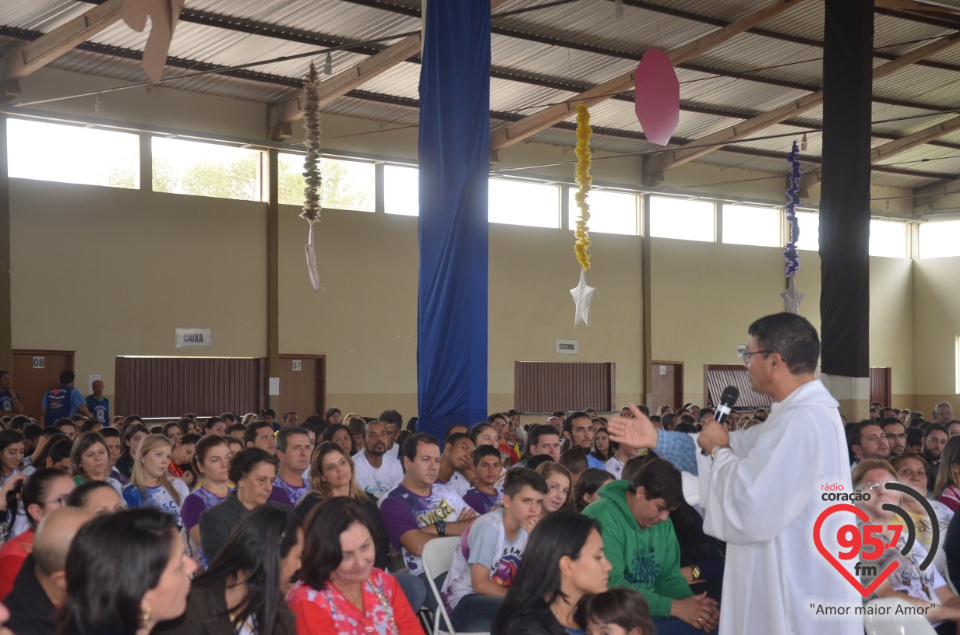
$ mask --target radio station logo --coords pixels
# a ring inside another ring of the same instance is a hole
[[[863,597],[867,597],[895,571],[899,564],[895,559],[883,571],[879,571],[879,564],[870,564],[879,560],[886,549],[894,548],[898,545],[905,527],[907,536],[900,553],[907,558],[916,540],[916,528],[910,515],[897,505],[886,503],[881,508],[900,517],[902,524],[879,525],[869,523],[869,517],[865,511],[849,503],[838,503],[827,508],[817,518],[813,531],[814,543],[820,553]],[[931,521],[931,544],[925,559],[918,567],[924,571],[931,565],[939,545],[939,522],[928,500],[909,487],[893,482],[886,482],[884,487],[915,498],[924,509]],[[845,524],[837,531],[836,540],[839,549],[836,554],[830,552],[822,542],[821,529],[825,521],[832,515],[840,512],[853,513],[863,522],[859,525]],[[869,500],[871,494],[857,492],[852,494],[828,492],[823,494],[823,500],[831,501],[835,500],[864,501]],[[866,588],[859,579],[850,573],[844,562],[856,559],[853,572],[873,580]],[[885,530],[893,534],[889,541]]]

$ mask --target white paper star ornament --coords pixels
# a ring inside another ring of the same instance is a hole
[[[589,313],[595,289],[587,285],[585,277],[585,271],[581,269],[580,277],[578,285],[569,291],[575,303],[575,329],[582,321],[588,328],[590,325],[590,318]]]

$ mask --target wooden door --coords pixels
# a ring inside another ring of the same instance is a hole
[[[662,362],[654,361],[651,365],[651,401],[648,406],[654,415],[662,405],[668,405],[675,411],[683,404],[683,363],[675,362]]]
[[[278,419],[282,418],[284,412],[295,411],[301,423],[309,416],[317,414],[323,416],[325,409],[325,356],[311,355],[280,355],[280,387]]]
[[[47,391],[59,385],[59,375],[62,370],[74,370],[74,351],[28,350],[13,350],[13,366],[10,371],[13,377],[13,387],[24,407],[24,414],[40,421],[41,402]],[[74,385],[83,392],[85,382],[78,378]]]

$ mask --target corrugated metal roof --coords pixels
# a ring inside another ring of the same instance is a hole
[[[771,0],[646,0],[644,8],[626,3],[621,18],[611,0],[581,0],[539,8],[545,0],[510,0],[495,11],[494,25],[505,32],[492,34],[492,62],[498,74],[491,81],[491,108],[498,112],[526,115],[575,96],[580,87],[593,86],[632,70],[648,47],[670,50],[717,30],[716,20],[729,22],[768,4]],[[332,52],[335,74],[350,68],[393,41],[387,38],[420,28],[420,0],[189,0],[170,51],[186,65],[196,63],[230,67],[268,61],[249,67],[253,74],[243,79],[215,73],[175,80],[171,88],[273,104],[295,93],[311,58],[321,62],[327,44],[361,42],[364,51],[345,49]],[[802,87],[822,84],[823,2],[806,0],[760,25],[765,34],[743,33],[703,53],[692,63],[717,70],[717,75],[678,68],[682,102],[717,114],[682,110],[675,137],[694,140],[741,121],[728,112],[762,113],[810,93]],[[345,97],[330,104],[324,111],[400,125],[417,125],[416,108],[387,101],[418,99],[419,64],[407,60],[366,82],[361,90],[372,98]],[[874,94],[885,99],[948,108],[960,107],[960,45],[932,55],[931,60],[955,69],[914,65],[875,82]],[[76,0],[10,0],[0,3],[0,55],[22,44],[21,34],[46,32],[93,8],[93,3]],[[960,131],[940,138],[941,145],[927,143],[884,160],[883,164],[919,174],[874,173],[872,182],[893,187],[917,187],[933,181],[929,173],[960,175],[960,136]],[[594,148],[599,152],[631,153],[652,150],[656,147],[632,136],[641,132],[631,102],[610,99],[590,107],[594,126],[622,133],[594,135]],[[912,19],[879,14],[875,18],[875,46],[882,53],[901,55],[953,30]],[[916,107],[873,103],[874,147],[952,116]],[[145,77],[137,61],[100,52],[74,50],[52,64],[56,68],[128,81],[142,81]],[[779,123],[758,131],[738,148],[782,154],[803,129]],[[712,165],[784,173],[785,160],[718,150],[698,160]],[[142,49],[147,36],[117,22],[92,38],[94,43],[124,49],[126,57]],[[572,148],[576,137],[571,130],[550,128],[533,135],[528,141]],[[818,106],[792,118],[817,127],[822,120],[822,108]],[[822,133],[808,133],[807,154],[817,156],[821,151]],[[164,76],[174,78],[189,74],[187,70],[169,65]],[[318,54],[293,60],[275,58],[314,52]],[[492,129],[505,123],[495,119]]]

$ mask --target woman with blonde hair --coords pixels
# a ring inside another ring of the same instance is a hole
[[[370,518],[376,530],[376,553],[375,566],[379,568],[387,568],[389,561],[389,547],[388,536],[382,516],[374,498],[365,493],[359,486],[356,480],[354,464],[351,457],[338,443],[327,441],[320,444],[315,451],[310,468],[310,479],[311,491],[304,496],[295,508],[295,513],[302,524],[309,514],[318,504],[327,499],[340,496],[352,499],[360,503]]]
[[[186,484],[178,478],[169,478],[167,470],[170,461],[172,449],[170,440],[165,436],[158,434],[145,437],[140,443],[136,451],[130,483],[123,489],[122,494],[129,509],[144,506],[154,507],[174,516],[178,527],[182,527],[180,510],[183,502],[190,492]]]
[[[255,421],[259,420],[260,417],[255,413],[246,413],[242,418],[241,423],[245,428],[251,423]]]
[[[956,512],[960,504],[960,437],[950,437],[942,452],[941,458],[931,497],[944,504],[952,511]]]

